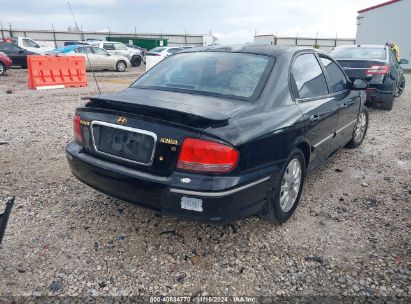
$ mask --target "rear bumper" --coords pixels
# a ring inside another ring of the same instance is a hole
[[[368,88],[367,91],[367,97],[366,101],[372,103],[379,103],[389,101],[392,97],[393,92],[391,91],[384,91],[377,88]]]
[[[168,177],[156,176],[97,158],[84,152],[83,147],[72,141],[66,148],[66,155],[73,175],[86,184],[97,190],[109,195],[156,211],[160,213],[184,219],[212,223],[224,224],[239,218],[256,214],[260,212],[266,202],[267,191],[273,172],[278,172],[281,168],[280,164],[270,167],[270,171],[261,171],[239,177],[227,176],[210,176],[180,172],[176,171]],[[194,211],[181,208],[183,198],[200,199],[202,203],[202,211]]]

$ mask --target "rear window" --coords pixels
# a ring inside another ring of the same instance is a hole
[[[331,51],[329,55],[330,55],[337,59],[371,59],[384,60],[386,57],[386,53],[384,48],[374,48],[360,47],[356,47],[354,48],[337,48]]]
[[[195,53],[188,53],[176,54],[167,58],[152,68],[132,85],[132,87],[157,89],[169,91],[177,91],[233,98],[237,98],[243,100],[254,100],[260,92],[265,82],[273,63],[273,58],[267,56],[259,55],[235,53],[211,52],[199,52]]]

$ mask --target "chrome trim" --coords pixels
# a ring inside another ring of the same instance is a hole
[[[328,136],[324,138],[315,144],[314,143],[313,148],[316,148],[328,140],[334,136],[334,133],[333,133]]]
[[[90,127],[93,146],[96,152],[100,154],[108,156],[112,158],[121,160],[136,164],[137,164],[145,166],[151,166],[153,162],[153,160],[155,153],[157,141],[157,136],[155,133],[148,131],[130,127],[122,126],[110,123],[99,121],[92,121]],[[98,149],[95,143],[93,127],[95,125],[99,125],[125,130],[131,132],[143,134],[150,136],[154,139],[154,145],[150,161],[149,163],[144,163],[121,157],[108,153],[98,150]]]
[[[215,192],[208,192],[196,191],[186,190],[174,188],[170,188],[170,192],[183,194],[196,196],[209,197],[221,197],[229,195],[238,192],[256,185],[261,183],[270,179],[270,175],[261,179],[251,183],[241,186],[237,188],[225,191]]]
[[[342,131],[344,129],[357,122],[357,119],[356,119],[352,121],[346,125],[337,130],[336,133],[338,133]]]

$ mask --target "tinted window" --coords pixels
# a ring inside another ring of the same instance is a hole
[[[19,52],[20,49],[19,48],[14,46],[14,45],[6,43],[2,44],[0,44],[0,50],[5,52],[8,53],[6,52],[11,52],[16,53],[14,52]]]
[[[326,70],[329,79],[332,92],[336,92],[340,91],[345,90],[347,86],[346,87],[347,81],[345,75],[341,69],[339,68],[337,64],[327,58],[321,57],[321,60]]]
[[[322,96],[328,94],[328,90],[325,78],[320,66],[314,54],[304,54],[297,57],[294,63],[293,68],[293,74],[297,89],[299,94],[299,98],[309,98]]]
[[[114,44],[112,43],[104,43],[103,46],[104,49],[109,50],[115,50]]]
[[[384,60],[386,57],[386,53],[384,48],[383,47],[379,48],[359,47],[354,47],[350,48],[337,48],[333,50],[328,54],[336,59],[373,59]]]
[[[134,87],[150,88],[173,91],[180,91],[194,93],[195,92],[217,96],[228,97],[238,97],[241,99],[254,99],[258,92],[259,84],[264,82],[266,78],[273,59],[269,57],[265,56],[235,53],[213,52],[200,52],[196,53],[188,53],[176,54],[164,60],[151,69],[133,84]]]
[[[40,48],[40,46],[36,43],[33,41],[29,39],[23,39],[23,46],[27,47]]]

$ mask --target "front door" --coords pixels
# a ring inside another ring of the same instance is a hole
[[[351,140],[353,132],[357,119],[361,102],[360,91],[351,91],[349,87],[349,83],[345,74],[339,66],[330,58],[320,54],[319,57],[324,68],[329,85],[330,91],[339,110],[338,121],[335,137],[332,142],[331,149],[333,151],[347,144]]]
[[[304,116],[306,123],[306,134],[312,148],[310,159],[310,167],[313,168],[322,163],[330,153],[331,145],[337,126],[338,118],[338,106],[334,98],[330,96],[325,76],[319,63],[314,53],[304,53],[295,58],[292,70],[292,79],[293,91],[297,102]]]

